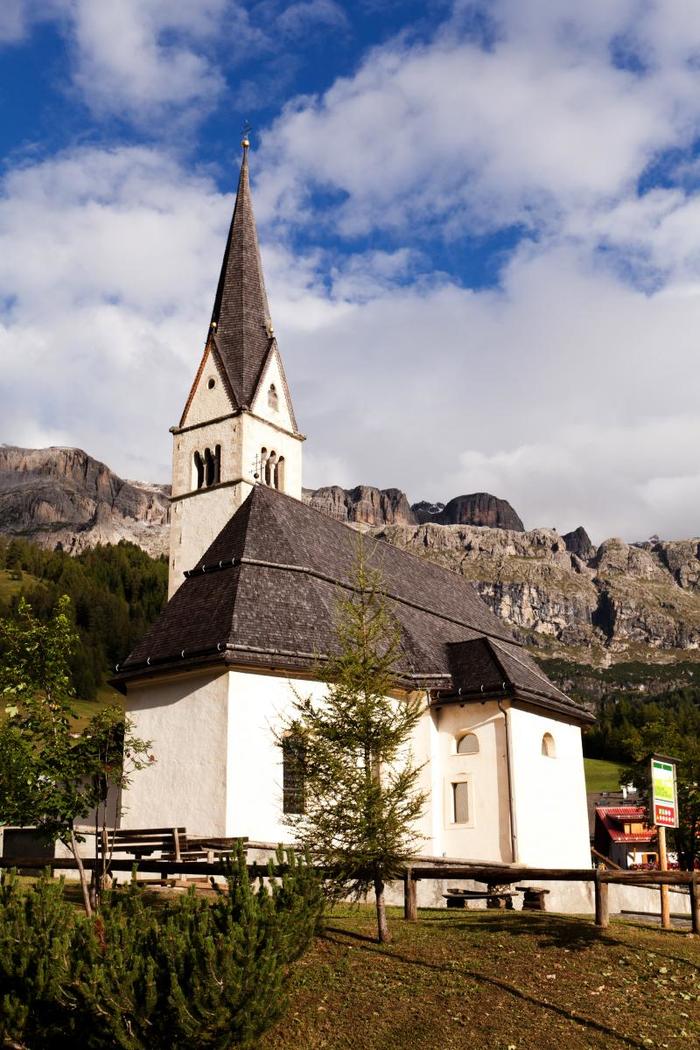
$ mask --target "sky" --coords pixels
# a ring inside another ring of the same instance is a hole
[[[177,421],[202,351],[237,183],[242,126],[251,123],[251,178],[272,316],[303,433],[305,486],[370,484],[403,489],[413,503],[484,490],[511,501],[528,527],[587,528],[596,543],[608,536],[683,538],[700,534],[700,7],[695,0],[482,0],[259,0],[0,0],[0,442],[31,447],[78,445],[129,479],[169,481],[171,426]]]

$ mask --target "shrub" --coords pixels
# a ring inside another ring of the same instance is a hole
[[[0,912],[0,928],[13,921],[12,936],[30,945],[3,966],[0,999],[11,1004],[2,1033],[6,1046],[25,1046],[32,1050],[61,1046],[61,1037],[89,1048],[120,1048],[131,1050],[188,1047],[249,1047],[280,1015],[284,1006],[284,989],[289,966],[308,946],[320,916],[321,898],[318,882],[306,864],[288,853],[286,874],[252,886],[241,850],[228,869],[228,891],[210,902],[190,891],[183,897],[154,904],[136,884],[108,895],[102,911],[91,920],[80,916],[56,894],[56,885],[44,879],[26,894],[10,879]],[[47,977],[35,956],[44,944],[50,947],[52,977]],[[24,995],[23,973],[41,974],[30,982]],[[45,921],[46,902],[50,902],[48,927]]]

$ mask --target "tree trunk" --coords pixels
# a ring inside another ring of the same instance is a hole
[[[384,883],[378,876],[374,881],[376,904],[378,939],[379,943],[391,943],[391,936],[387,925],[385,901],[384,896]]]
[[[74,830],[71,828],[70,848],[76,862],[79,874],[85,910],[88,917],[92,916],[93,911],[90,898],[90,889],[86,873],[79,850],[79,844],[77,841]]]

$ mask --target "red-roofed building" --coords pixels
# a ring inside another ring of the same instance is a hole
[[[643,806],[631,805],[605,807],[596,806],[595,813],[594,847],[599,853],[603,854],[622,868],[655,867],[657,863],[656,841],[657,837],[656,829],[647,823],[647,809]]]

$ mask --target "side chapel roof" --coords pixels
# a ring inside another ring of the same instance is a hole
[[[125,692],[127,680],[165,670],[213,663],[312,673],[337,646],[334,626],[340,590],[352,590],[360,541],[368,567],[379,571],[388,607],[400,626],[402,651],[396,678],[404,687],[436,689],[435,702],[447,702],[458,693],[480,698],[512,697],[567,715],[580,722],[593,721],[590,715],[551,683],[512,634],[480,598],[472,584],[459,575],[380,540],[370,538],[279,491],[258,484],[170,599],[158,620],[117,671],[113,684]]]
[[[268,359],[277,353],[294,432],[298,432],[290,395],[274,335],[264,280],[250,185],[248,160],[249,142],[244,138],[242,160],[235,204],[224,253],[210,324],[204,356],[186,404],[180,424],[184,424],[187,412],[208,354],[212,353],[221,371],[233,409],[248,409],[252,404]]]

